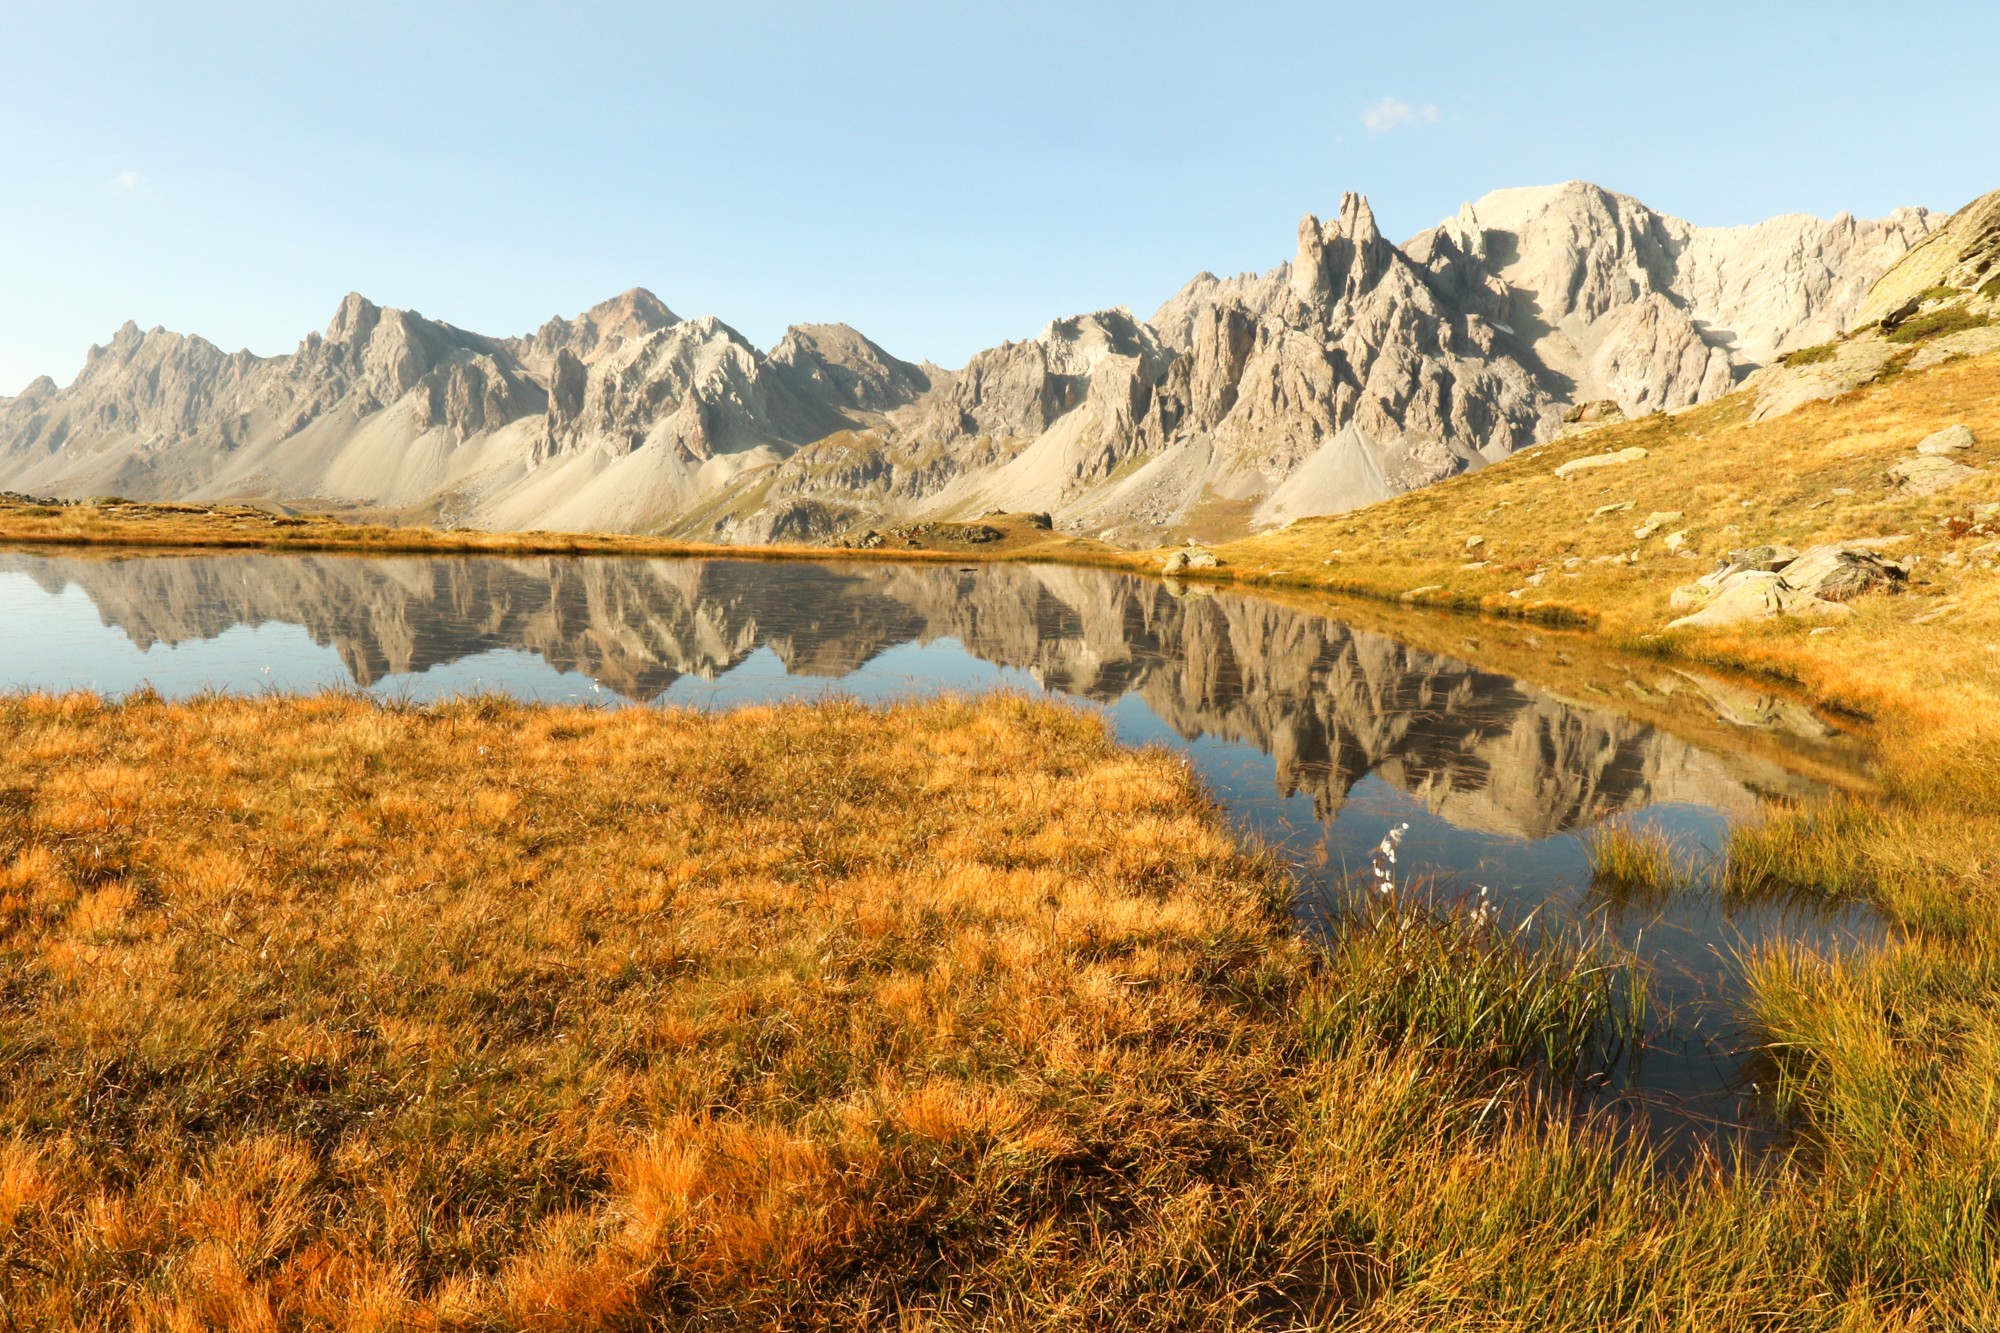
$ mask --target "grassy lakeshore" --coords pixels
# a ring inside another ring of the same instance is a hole
[[[1900,942],[1877,954],[1835,964],[1800,947],[1772,947],[1752,962],[1753,1020],[1771,1052],[1776,1105],[1796,1117],[1827,1185],[1842,1176],[1892,1210],[1955,1194],[1955,1216],[1899,1224],[1908,1245],[1963,1242],[1953,1269],[1979,1297],[1959,1316],[1965,1327],[2000,1327],[2000,865],[2000,546],[1991,507],[2000,500],[2000,358],[1985,357],[1898,376],[1764,423],[1750,423],[1747,393],[1692,411],[1593,430],[1356,514],[1315,519],[1222,548],[1222,577],[1590,627],[1595,637],[1645,657],[1745,669],[1792,683],[1812,701],[1871,719],[1883,799],[1774,812],[1732,833],[1724,887],[1735,892],[1796,892],[1872,899],[1902,930]],[[1666,631],[1669,594],[1734,547],[1869,539],[1919,563],[1904,592],[1863,596],[1845,621],[1827,624],[1781,619],[1728,629]],[[1959,423],[1974,430],[1977,474],[1931,497],[1908,496],[1885,476],[1930,433]],[[1680,873],[1659,847],[1602,847],[1599,870],[1615,879],[1673,881]],[[1554,469],[1575,458],[1638,447],[1646,457],[1560,479]],[[1665,549],[1671,531],[1695,559]],[[1643,536],[1653,514],[1674,515]]]
[[[0,1045],[0,1298],[16,1328],[1253,1328],[1965,1328],[1992,1309],[1992,1182],[1964,1141],[1932,1139],[1910,1158],[1797,1155],[1668,1171],[1611,1127],[1564,1116],[1549,1083],[1618,1031],[1617,960],[1584,939],[1500,932],[1471,916],[1403,903],[1351,919],[1322,952],[1289,928],[1283,876],[1235,846],[1184,765],[1165,753],[1120,750],[1092,716],[1011,696],[873,711],[856,706],[604,712],[479,700],[416,710],[339,697],[109,704],[75,695],[0,702]]]
[[[404,555],[719,557],[757,559],[965,561],[970,560],[1053,560],[1081,563],[1116,561],[1119,553],[1099,542],[1037,527],[1023,515],[991,515],[983,519],[890,528],[879,547],[783,545],[751,546],[693,542],[634,535],[572,532],[444,529],[379,521],[368,516],[296,511],[291,506],[136,501],[105,497],[77,503],[47,504],[0,496],[0,544],[117,549],[254,550]],[[979,541],[966,540],[967,528],[987,528],[1000,535]]]

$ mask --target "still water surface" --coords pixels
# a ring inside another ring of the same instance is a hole
[[[1652,969],[1654,997],[1674,1018],[1617,1082],[1654,1127],[1680,1136],[1744,1119],[1750,1105],[1739,1047],[1740,952],[1779,935],[1837,949],[1880,935],[1866,912],[1774,903],[1728,904],[1701,890],[1639,905],[1593,892],[1581,834],[1608,820],[1643,820],[1713,854],[1727,821],[1769,798],[1812,799],[1822,788],[1808,776],[1860,764],[1858,744],[1808,712],[1734,684],[1646,664],[1584,701],[1252,593],[1188,591],[1119,573],[1058,567],[861,565],[592,558],[393,558],[273,555],[58,556],[0,551],[0,690],[92,689],[114,697],[147,685],[165,695],[356,687],[376,696],[423,701],[488,690],[548,701],[709,707],[836,695],[876,701],[1002,687],[1048,692],[1102,709],[1122,739],[1185,752],[1239,827],[1281,848],[1300,870],[1302,916],[1339,898],[1389,828],[1406,823],[1400,870],[1488,891],[1512,919],[1536,913],[1586,922],[1637,949]],[[1620,711],[1620,693],[1677,706],[1690,728],[1651,726]]]

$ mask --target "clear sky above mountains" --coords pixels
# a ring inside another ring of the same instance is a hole
[[[2000,183],[2000,83],[1991,73],[2000,14],[1989,1],[1924,3],[1439,4],[890,3],[587,3],[93,4],[45,2],[0,6],[0,395],[45,372],[64,382],[125,318],[201,334],[229,349],[286,352],[351,289],[486,333],[519,333],[636,284],[650,287],[681,315],[715,313],[767,347],[791,321],[844,320],[900,355],[950,364],[1065,313],[1126,303],[1143,315],[1196,271],[1264,268],[1288,255],[1300,213],[1333,211],[1344,188],[1369,193],[1385,230],[1400,239],[1493,188],[1587,178],[1704,225],[1747,223],[1782,211],[1879,213],[1908,202],[1949,210]]]

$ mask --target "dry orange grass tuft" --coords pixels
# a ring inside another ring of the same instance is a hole
[[[1114,749],[1096,719],[1018,700],[933,704],[881,716],[851,705],[694,714],[538,709],[489,701],[418,711],[337,698],[112,706],[77,697],[0,702],[0,1050],[0,1295],[17,1327],[621,1326],[645,1313],[725,1323],[862,1322],[948,1291],[976,1292],[982,1267],[1033,1262],[1047,1285],[1166,1200],[1246,1173],[1246,1129],[1276,1073],[1268,1011],[1299,977],[1269,868],[1238,853],[1179,762]]]

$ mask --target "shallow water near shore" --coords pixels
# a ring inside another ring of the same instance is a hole
[[[1240,829],[1277,848],[1299,871],[1302,922],[1344,899],[1387,831],[1405,823],[1398,873],[1446,896],[1485,889],[1506,920],[1563,921],[1606,932],[1649,964],[1653,1007],[1668,1016],[1644,1052],[1599,1083],[1590,1100],[1619,1102],[1674,1145],[1755,1121],[1739,1023],[1740,951],[1779,937],[1836,950],[1882,939],[1883,927],[1864,907],[1724,900],[1701,888],[1639,903],[1594,892],[1583,836],[1608,821],[1644,821],[1713,858],[1729,822],[1771,799],[1811,800],[1863,758],[1858,741],[1797,705],[1734,683],[1645,663],[1549,688],[1479,665],[1475,640],[1462,658],[1342,622],[1331,611],[1242,592],[1183,588],[1118,572],[1050,566],[825,565],[712,560],[183,554],[114,558],[0,551],[0,690],[198,693],[349,689],[418,702],[489,690],[551,702],[680,704],[704,709],[831,696],[877,701],[1000,688],[1044,691],[1104,710],[1122,740],[1183,751]]]

